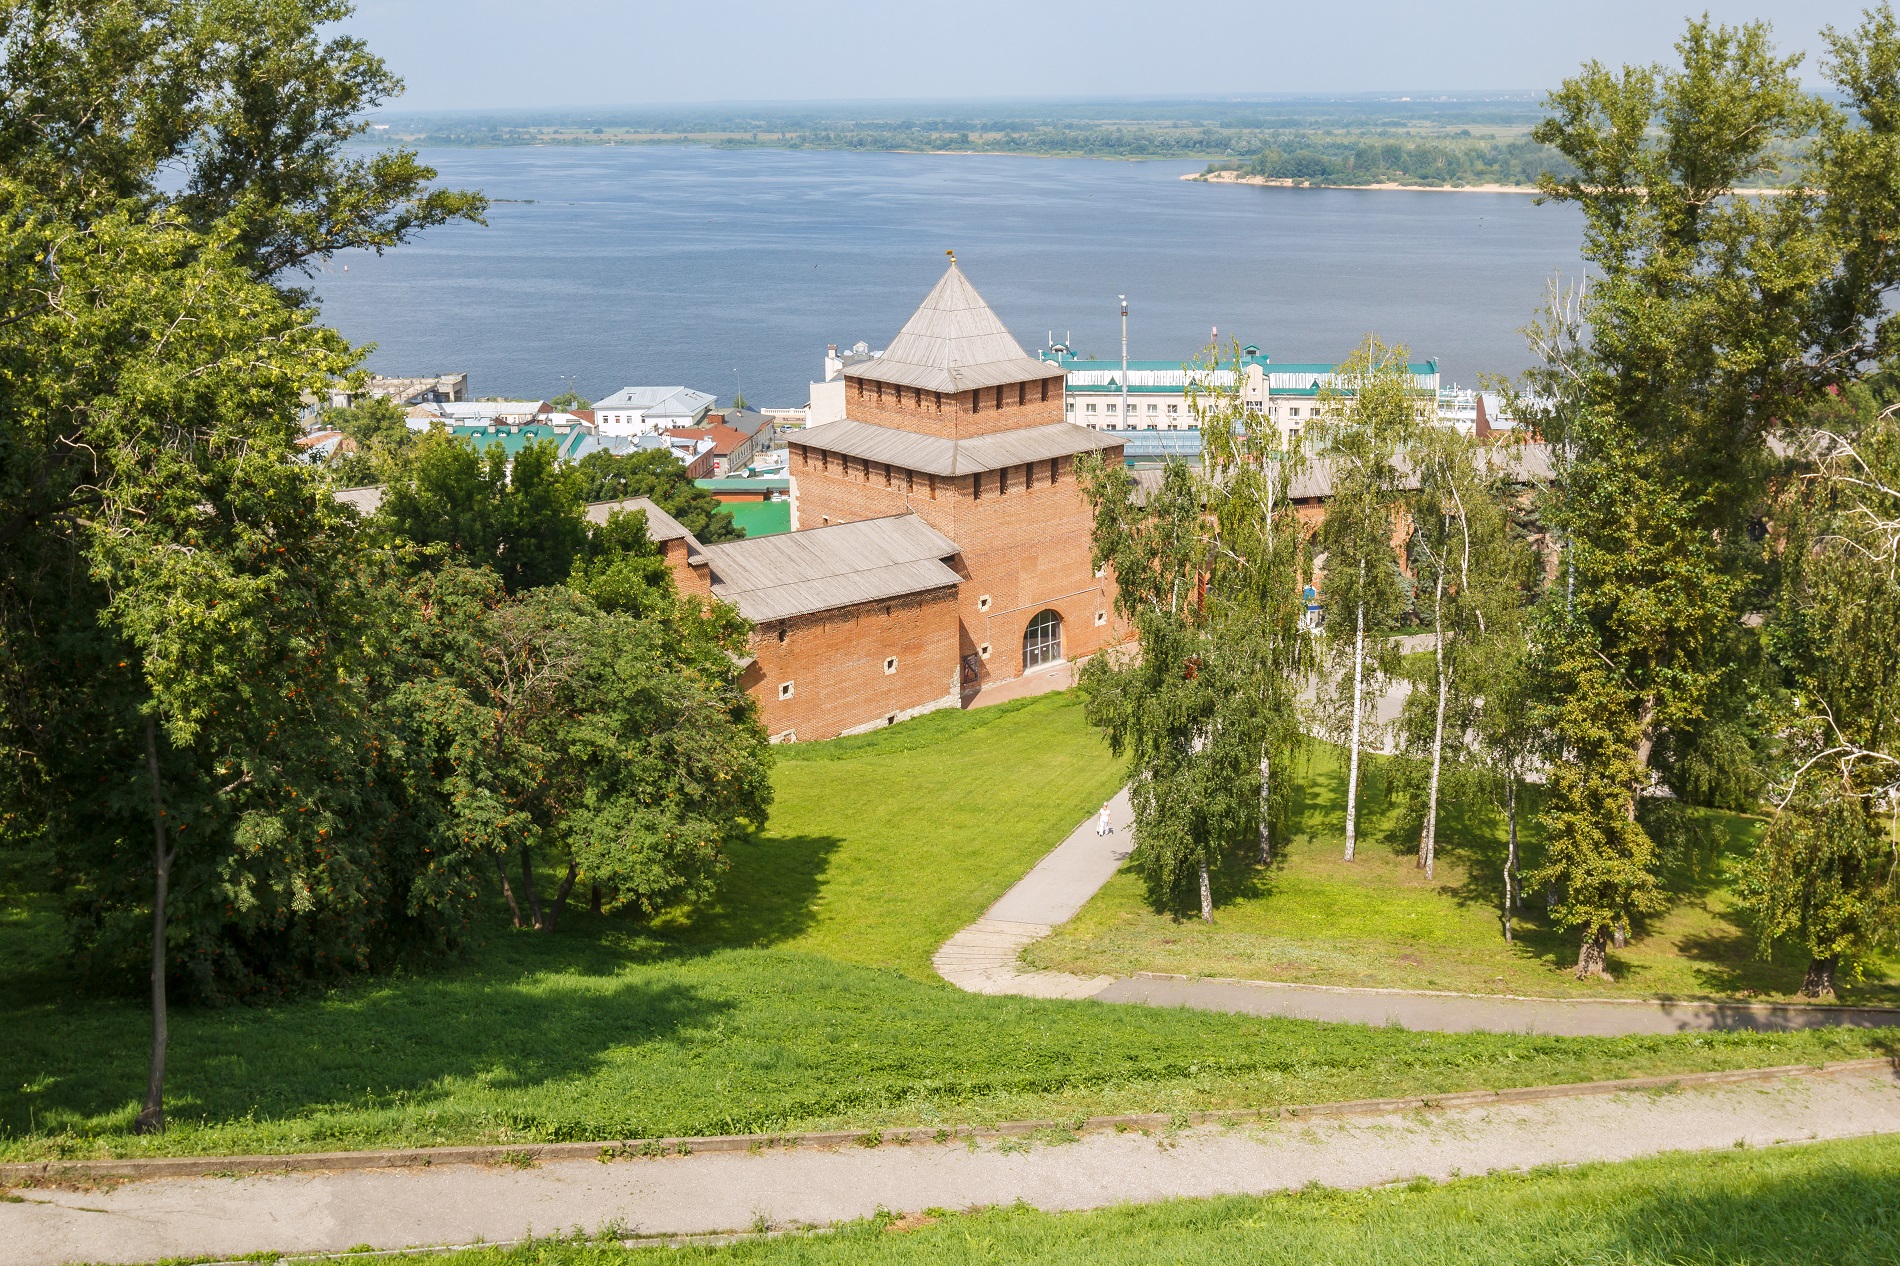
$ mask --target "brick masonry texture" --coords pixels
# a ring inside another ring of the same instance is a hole
[[[695,570],[688,564],[689,546],[685,539],[672,539],[662,543],[661,548],[663,558],[671,572],[677,586],[683,594],[701,597],[711,594],[710,580],[704,569]]]
[[[960,393],[938,393],[846,376],[846,414],[853,420],[940,438],[965,439],[1064,421],[1062,378],[1043,379]]]
[[[777,738],[826,739],[893,716],[902,717],[957,698],[957,590],[947,587],[882,603],[863,604],[761,625],[754,630],[751,649],[755,661],[741,681],[759,702],[767,732]],[[780,686],[791,683],[792,697],[780,699]]]
[[[1090,564],[1090,512],[1076,480],[1073,458],[1039,462],[973,477],[938,478],[810,450],[793,460],[801,526],[814,527],[913,511],[962,547],[955,565],[966,578],[957,598],[960,629],[958,658],[975,655],[976,677],[962,688],[972,690],[1020,676],[1024,671],[1022,638],[1027,625],[1041,611],[1052,608],[1063,617],[1063,657],[1073,662],[1124,639],[1127,631],[1113,610],[1113,578],[1095,575]]]

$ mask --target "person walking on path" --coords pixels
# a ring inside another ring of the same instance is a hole
[[[1099,811],[1097,837],[1112,833],[1114,829],[1110,822],[1110,804],[1105,802]]]

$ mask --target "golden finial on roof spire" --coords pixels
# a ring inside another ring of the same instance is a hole
[[[949,258],[951,263],[954,265],[956,261],[954,249],[946,250],[946,254]]]

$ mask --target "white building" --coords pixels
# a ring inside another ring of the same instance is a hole
[[[837,344],[828,345],[825,360],[825,377],[823,381],[811,383],[809,401],[805,414],[805,424],[811,427],[846,419],[844,372],[848,368],[884,355],[882,350],[872,351],[866,343],[861,341],[841,353]]]
[[[592,405],[599,434],[608,436],[650,434],[670,429],[700,427],[715,401],[714,395],[681,386],[627,387]]]
[[[1486,437],[1495,430],[1515,428],[1516,422],[1504,414],[1502,399],[1498,393],[1475,391],[1454,385],[1439,389],[1436,414],[1441,424],[1453,427],[1462,434]]]
[[[1209,369],[1175,361],[1129,361],[1125,375],[1120,361],[1077,359],[1059,347],[1042,353],[1043,358],[1065,369],[1065,419],[1096,430],[1145,432],[1192,431],[1199,429],[1193,406],[1195,393],[1237,390],[1246,409],[1268,418],[1285,442],[1295,440],[1319,413],[1319,396],[1326,390],[1343,388],[1334,364],[1277,364],[1253,345],[1242,349],[1238,364]],[[1435,398],[1439,395],[1439,373],[1435,360],[1410,364],[1416,389]]]
[[[427,431],[432,424],[473,426],[522,425],[544,421],[554,410],[548,401],[515,400],[511,401],[484,400],[480,401],[445,401],[417,404],[406,410],[406,424],[410,430]]]

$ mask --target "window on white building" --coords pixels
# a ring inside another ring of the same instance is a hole
[[[1167,413],[1171,416],[1176,416],[1179,412],[1179,405],[1175,404],[1169,404],[1167,407]]]
[[[1093,414],[1097,412],[1097,407],[1095,403],[1091,402],[1085,405],[1085,411],[1090,414]]]
[[[1158,412],[1157,404],[1151,402],[1146,405],[1146,412],[1152,415]]]

